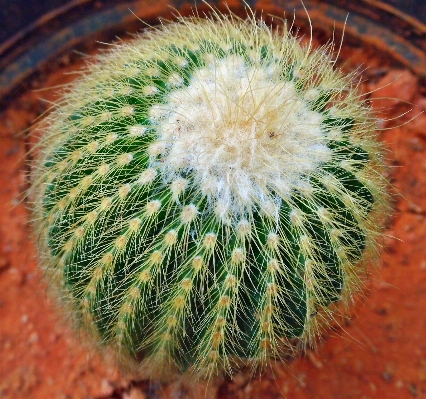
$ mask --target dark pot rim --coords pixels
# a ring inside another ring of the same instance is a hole
[[[114,0],[75,0],[50,11],[0,44],[0,107],[23,87],[26,81],[39,70],[71,49],[87,48],[88,44],[97,41],[112,41],[119,34],[141,30],[144,26],[142,21],[152,24],[158,23],[158,17],[167,19],[172,18],[176,10],[185,15],[191,13],[191,5],[183,0],[127,0],[118,2]],[[380,51],[385,51],[402,65],[410,69],[422,79],[426,79],[426,25],[420,21],[383,1],[357,0],[303,0],[283,0],[261,1],[251,0],[245,2],[255,10],[263,10],[263,14],[286,15],[287,19],[295,14],[298,19],[306,19],[305,6],[314,26],[334,26],[337,31],[345,29],[345,34],[376,47]],[[244,12],[244,1],[236,0],[228,7],[233,11]],[[197,7],[204,9],[209,8],[200,1],[196,1]],[[218,1],[208,2],[222,9]]]

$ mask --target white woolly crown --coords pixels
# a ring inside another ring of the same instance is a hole
[[[189,85],[173,91],[167,96],[165,104],[155,104],[150,112],[150,120],[157,129],[158,140],[151,145],[149,152],[155,156],[151,165],[159,168],[167,181],[178,178],[182,172],[192,172],[195,185],[213,201],[216,213],[223,221],[227,221],[231,215],[242,215],[253,212],[254,205],[265,212],[277,216],[282,198],[289,199],[293,188],[308,183],[302,178],[316,169],[318,165],[331,159],[331,151],[326,145],[327,140],[322,125],[324,114],[309,109],[309,104],[302,94],[298,93],[293,82],[286,82],[279,78],[281,66],[273,61],[247,65],[242,57],[234,55],[214,60],[207,66],[196,71],[189,81]],[[250,54],[255,60],[259,54]]]

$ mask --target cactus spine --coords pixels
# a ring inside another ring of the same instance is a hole
[[[379,216],[387,202],[381,148],[373,139],[377,125],[350,78],[335,70],[328,47],[311,52],[288,33],[273,32],[262,22],[217,14],[209,19],[189,18],[151,30],[99,57],[65,93],[43,125],[39,158],[33,172],[34,217],[46,274],[79,325],[90,332],[106,347],[113,348],[119,359],[155,374],[163,369],[190,370],[203,377],[220,372],[230,373],[242,364],[260,366],[294,351],[297,346],[313,343],[322,326],[329,324],[340,311],[333,303],[348,304],[364,278],[366,261],[376,252],[380,230]]]

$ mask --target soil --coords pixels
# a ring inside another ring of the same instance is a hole
[[[6,399],[140,399],[193,398],[244,399],[249,398],[338,399],[393,399],[426,398],[426,244],[426,114],[421,114],[426,108],[426,89],[411,72],[392,64],[387,56],[356,45],[344,45],[340,58],[346,69],[364,68],[362,88],[371,101],[383,128],[378,134],[389,150],[390,179],[395,188],[395,214],[389,226],[383,247],[381,267],[373,271],[364,295],[356,300],[351,319],[345,320],[343,328],[337,328],[324,336],[316,351],[310,350],[285,364],[277,362],[261,377],[252,377],[249,369],[238,373],[234,378],[194,384],[180,378],[166,384],[133,379],[120,373],[113,364],[84,345],[84,341],[70,329],[46,294],[46,284],[38,267],[30,229],[25,192],[28,182],[28,152],[32,140],[29,127],[58,96],[54,89],[38,91],[42,87],[54,87],[72,80],[75,75],[66,74],[80,68],[84,63],[83,58],[67,55],[56,62],[54,67],[41,72],[26,91],[12,101],[0,116],[0,385],[0,397]]]

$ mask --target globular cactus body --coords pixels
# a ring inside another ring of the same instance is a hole
[[[328,49],[309,51],[287,33],[271,32],[263,23],[218,15],[211,19],[186,19],[154,29],[100,57],[66,93],[43,125],[40,154],[33,176],[35,222],[47,276],[80,326],[91,332],[104,346],[113,348],[121,360],[129,360],[154,373],[160,369],[192,370],[205,377],[244,364],[261,365],[292,352],[295,342],[313,343],[320,327],[330,322],[338,312],[335,302],[347,303],[358,288],[365,271],[366,256],[374,251],[380,229],[377,214],[386,203],[380,146],[374,142],[375,122],[350,80],[334,69]]]

